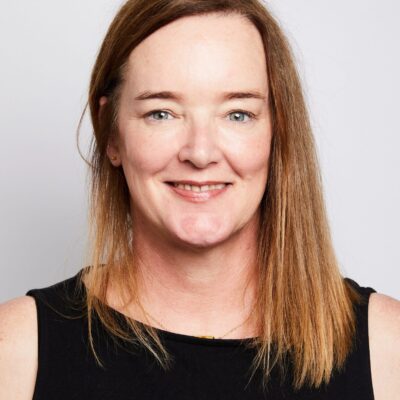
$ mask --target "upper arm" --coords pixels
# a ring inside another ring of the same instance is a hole
[[[31,400],[33,396],[36,379],[38,364],[38,339],[37,316],[36,306],[34,298],[27,296],[23,296],[8,301],[0,305],[0,399],[27,400]]]
[[[398,397],[400,392],[400,301],[382,294],[374,293],[370,296],[369,309],[369,340],[372,378],[375,400],[379,400],[394,399]]]

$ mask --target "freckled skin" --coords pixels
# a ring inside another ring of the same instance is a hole
[[[266,99],[236,99],[223,102],[220,97],[222,92],[256,90],[268,97],[268,85],[264,52],[261,39],[255,27],[242,17],[209,15],[182,18],[160,29],[147,38],[131,53],[121,96],[118,119],[119,139],[109,147],[109,154],[119,156],[114,165],[122,165],[130,191],[134,223],[148,243],[167,242],[173,245],[194,250],[218,245],[243,235],[253,235],[256,229],[257,211],[267,182],[271,137],[271,121]],[[199,181],[213,180],[234,183],[225,193],[202,203],[189,202],[173,192],[165,182],[185,179]],[[163,99],[139,101],[133,99],[144,90],[159,91],[166,90],[181,93],[184,99],[181,103]],[[257,119],[251,120],[244,114],[238,114],[239,120],[235,120],[235,110],[254,113]],[[167,112],[145,116],[151,110],[161,110]]]

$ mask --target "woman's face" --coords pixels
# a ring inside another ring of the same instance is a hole
[[[120,99],[118,122],[118,138],[108,147],[108,156],[118,156],[113,162],[114,166],[122,165],[130,192],[134,226],[150,240],[163,238],[176,244],[193,247],[205,247],[219,244],[238,234],[257,229],[258,208],[266,186],[271,138],[271,120],[267,102],[268,90],[265,55],[261,38],[255,27],[248,20],[236,15],[226,16],[214,15],[184,17],[163,27],[144,40],[130,55]],[[217,186],[206,187],[207,182],[214,182]],[[179,182],[185,186],[174,187]]]

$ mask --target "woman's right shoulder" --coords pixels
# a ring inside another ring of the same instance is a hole
[[[0,305],[0,399],[29,400],[33,398],[38,366],[38,332],[37,311],[35,299],[30,296],[22,296],[6,301]]]

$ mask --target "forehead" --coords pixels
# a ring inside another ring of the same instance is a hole
[[[130,54],[125,79],[130,89],[136,93],[145,90],[176,90],[180,89],[198,94],[202,92],[210,94],[217,90],[256,89],[263,91],[267,91],[267,77],[265,55],[261,37],[255,26],[242,16],[233,15],[209,14],[181,18],[159,29],[139,44]]]

